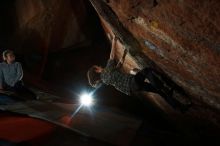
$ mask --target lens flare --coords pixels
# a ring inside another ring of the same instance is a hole
[[[91,94],[87,94],[85,93],[81,95],[80,98],[80,103],[85,106],[91,106],[93,103],[93,98]]]

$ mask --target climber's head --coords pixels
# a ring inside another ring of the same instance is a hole
[[[95,65],[93,66],[88,70],[87,75],[88,80],[90,85],[95,88],[96,88],[102,83],[101,78],[101,73],[102,73],[104,69],[102,67]]]

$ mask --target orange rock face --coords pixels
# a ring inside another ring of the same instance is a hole
[[[220,14],[220,1],[216,0],[210,1],[192,0],[174,0],[176,1],[168,0],[109,0],[107,4],[115,13],[125,28],[137,39],[141,46],[142,52],[153,61],[177,83],[197,99],[215,108],[220,109],[220,36],[219,38],[220,31],[219,27],[220,23],[220,19],[218,17]],[[134,63],[132,67],[137,67]],[[104,22],[106,28],[110,26],[106,26]]]
[[[68,0],[63,1],[59,0],[50,1],[44,2],[46,1],[41,1],[29,0],[31,1],[24,0],[16,1],[16,7],[17,21],[18,25],[17,25],[19,32],[18,36],[22,37],[22,40],[18,43],[24,44],[31,39],[33,41],[32,43],[33,46],[22,46],[23,47],[32,47],[36,44],[42,44],[43,46],[39,46],[39,48],[49,48],[51,52],[58,50],[62,48],[66,48],[78,43],[81,43],[87,41],[84,33],[82,30],[82,26],[85,21],[86,15],[87,17],[86,9],[83,2],[79,1],[75,4]],[[23,35],[26,34],[26,36]]]

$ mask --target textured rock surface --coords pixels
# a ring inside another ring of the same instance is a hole
[[[220,22],[217,17],[220,13],[219,8],[220,2],[216,0],[210,1],[203,1],[177,0],[173,1],[169,0],[112,0],[105,1],[99,0],[90,0],[99,15],[106,33],[115,34],[120,38],[121,43],[117,43],[117,55],[119,60],[125,47],[129,50],[129,54],[126,58],[124,69],[127,72],[134,68],[142,68],[149,65],[164,73],[187,92],[193,103],[193,105],[184,116],[173,110],[161,97],[156,94],[144,94],[143,98],[148,102],[152,103],[168,114],[182,130],[187,129],[191,132],[196,127],[205,135],[212,132],[212,135],[217,135],[220,124],[220,118],[219,114],[220,108],[220,59],[219,55],[220,43],[219,30],[218,26]]]
[[[220,109],[220,56],[219,58],[220,44],[219,30],[220,20],[218,17],[220,13],[219,9],[220,5],[220,1],[216,0],[211,1],[199,0],[192,1],[188,0],[177,0],[173,1],[169,0],[108,0],[106,3],[114,12],[123,25],[138,41],[141,46],[142,52],[152,60],[177,83],[191,94],[197,99],[215,108]],[[104,27],[109,27],[106,23]]]
[[[21,37],[24,37],[24,31],[26,32],[26,36],[22,40],[25,41],[29,38],[33,38],[34,35],[39,37],[50,50],[55,50],[69,47],[77,43],[81,42],[86,41],[85,35],[82,29],[82,23],[85,23],[85,19],[87,14],[83,1],[79,1],[75,4],[68,0],[63,1],[59,0],[35,1],[37,0],[16,0],[16,5],[18,28],[20,32]],[[37,42],[36,38],[32,40]]]

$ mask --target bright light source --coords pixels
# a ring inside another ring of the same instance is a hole
[[[80,100],[81,104],[85,106],[89,106],[93,104],[93,100],[92,95],[87,93],[88,94],[83,94],[80,96]]]

